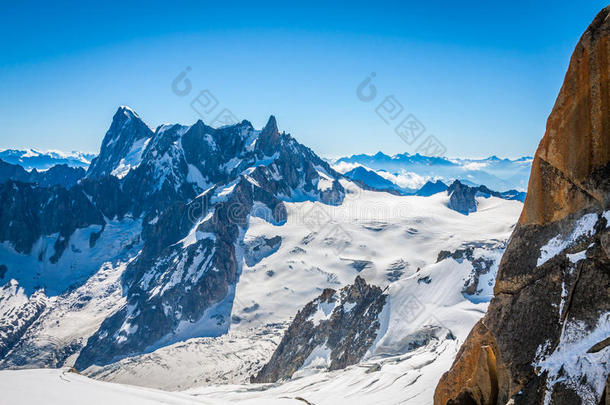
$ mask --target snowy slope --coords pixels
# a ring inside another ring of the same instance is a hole
[[[344,181],[343,186],[354,191],[341,206],[333,207],[311,202],[287,203],[288,219],[286,225],[279,227],[258,218],[252,218],[245,239],[281,237],[282,243],[277,252],[253,266],[244,266],[237,288],[233,314],[241,319],[232,329],[286,320],[299,308],[319,294],[324,287],[337,288],[352,282],[358,273],[369,282],[381,286],[389,285],[388,274],[397,263],[401,263],[403,278],[411,276],[420,268],[435,263],[440,250],[456,250],[466,242],[485,241],[506,241],[522,207],[522,203],[492,198],[479,200],[481,210],[467,218],[445,207],[448,197],[442,193],[431,197],[400,197],[385,193],[364,191]],[[322,227],[311,226],[309,219],[320,211],[328,223]]]
[[[383,314],[382,330],[378,340],[364,362],[392,363],[402,356],[410,357],[408,343],[430,324],[430,314],[446,334],[449,329],[457,340],[430,340],[426,349],[419,349],[423,360],[441,358],[443,363],[410,373],[422,374],[420,382],[412,390],[431,396],[432,381],[448,368],[456,351],[472,326],[485,313],[502,250],[522,207],[520,202],[481,197],[479,211],[467,217],[447,208],[447,196],[443,193],[430,197],[402,197],[384,193],[365,191],[346,181],[341,181],[349,193],[341,206],[333,207],[314,202],[286,203],[288,213],[287,222],[279,227],[260,218],[251,217],[242,248],[245,253],[262,239],[281,238],[281,245],[258,256],[259,262],[247,264],[244,259],[243,269],[236,290],[229,335],[216,338],[193,339],[103,367],[91,367],[86,374],[103,380],[175,390],[211,384],[242,383],[248,381],[243,369],[255,372],[269,359],[279,340],[278,329],[268,329],[269,324],[288,322],[300,308],[327,287],[335,289],[352,282],[358,273],[369,282],[389,288],[390,300]],[[480,279],[481,292],[473,297],[462,293],[463,285],[472,277],[473,267],[467,259],[459,262],[451,257],[436,263],[440,250],[453,251],[473,242],[485,243],[485,247],[475,249],[476,254],[494,261],[492,271]],[[317,210],[322,210],[329,223],[317,230],[310,220]],[[330,384],[329,375],[313,370],[315,375],[306,380],[321,385]],[[361,367],[353,367],[345,371],[345,380],[360,379]],[[229,387],[205,389],[206,395],[224,396]],[[404,323],[405,314],[412,313],[414,304],[418,309],[412,322]],[[330,236],[336,225],[343,230],[339,235]],[[405,369],[398,367],[396,373],[407,372],[410,363],[404,363]],[[178,364],[193,365],[195,371],[187,367],[174,367]],[[375,379],[363,379],[361,388]],[[252,330],[260,334],[252,343]],[[305,383],[289,382],[288,387]],[[244,386],[243,390],[255,390],[249,386]],[[227,370],[223,375],[217,369]]]
[[[103,367],[92,367],[85,373],[104,380],[173,390],[191,390],[172,394],[122,385],[107,384],[58,370],[0,371],[0,387],[10,397],[22,394],[24,384],[32,388],[29,393],[32,404],[44,396],[43,390],[53,390],[53,396],[45,398],[47,403],[68,404],[82,396],[129,403],[286,403],[303,404],[299,397],[317,405],[351,403],[357,399],[362,403],[411,404],[430,403],[436,381],[448,368],[471,327],[485,313],[502,244],[508,237],[522,207],[520,202],[492,198],[480,198],[480,210],[467,217],[446,208],[447,196],[442,193],[431,197],[402,197],[379,192],[363,191],[347,181],[341,181],[348,192],[344,205],[333,207],[315,202],[287,202],[288,220],[282,227],[253,216],[244,237],[243,253],[263,238],[281,237],[281,245],[259,255],[249,265],[245,263],[237,286],[230,333],[217,338],[196,338]],[[381,315],[382,326],[375,344],[361,363],[343,370],[328,372],[312,365],[284,384],[254,385],[245,383],[270,357],[286,324],[269,325],[289,321],[299,308],[326,287],[336,288],[351,282],[357,274],[388,289],[389,300]],[[462,293],[463,284],[472,276],[473,267],[468,260],[457,261],[450,257],[436,263],[440,250],[453,251],[471,242],[487,242],[489,248],[479,248],[477,254],[495,260],[494,268],[485,283],[488,289],[475,298]],[[119,291],[85,306],[86,313],[58,308],[77,303],[68,297],[60,299],[65,305],[55,304],[48,321],[70,322],[76,328],[83,328],[74,321],[88,322],[91,332],[100,320],[93,315],[112,310],[112,306],[100,307],[101,303],[122,305]],[[81,288],[111,288],[121,269],[114,269],[109,277],[94,277]],[[319,208],[329,223],[317,228],[310,219]],[[67,338],[64,327],[58,327],[56,336],[48,340]],[[75,290],[74,297],[88,295],[83,291]],[[43,330],[54,331],[48,324]],[[344,231],[334,232],[335,225]]]
[[[91,366],[85,373],[89,377],[104,381],[135,385],[174,391],[213,384],[245,384],[249,379],[270,357],[280,340],[285,328],[285,324],[271,324],[242,331],[231,331],[227,334],[216,338],[208,337],[191,339],[161,348],[153,352],[128,358],[104,367]]]
[[[430,400],[432,388],[442,371],[447,369],[468,331],[487,309],[501,253],[522,208],[521,202],[478,197],[478,210],[467,217],[448,208],[449,197],[445,192],[428,197],[396,195],[365,190],[340,175],[307,148],[279,130],[273,116],[261,132],[246,122],[216,130],[199,121],[191,127],[162,126],[153,132],[131,109],[119,108],[99,154],[74,194],[96,215],[85,221],[76,221],[64,234],[39,233],[18,251],[11,239],[0,246],[4,286],[0,291],[1,330],[0,368],[64,367],[73,365],[87,375],[106,381],[191,392],[159,398],[151,391],[105,385],[77,377],[82,389],[104,394],[107,388],[119,395],[217,403],[250,400],[254,403],[285,398],[315,398],[314,404],[347,401],[358,391],[366,399],[383,398],[392,403],[414,398]],[[301,308],[327,288],[340,289],[358,276],[383,289],[388,297],[375,315],[380,325],[362,362],[343,371],[326,372],[328,351],[317,348],[291,381],[278,385],[254,385],[246,383],[270,358],[287,326]],[[52,385],[66,375],[31,372],[22,375]],[[0,373],[0,386],[14,377],[12,373]],[[73,215],[69,209],[59,216]]]

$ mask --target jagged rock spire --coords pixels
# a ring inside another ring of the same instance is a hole
[[[582,36],[574,51],[561,89],[548,120],[545,134],[539,145],[533,164],[528,189],[528,194],[520,222],[527,224],[537,224],[561,219],[585,206],[607,207],[609,202],[607,193],[598,188],[598,182],[604,180],[597,171],[607,166],[610,159],[610,98],[607,93],[610,83],[609,43],[610,29],[610,7],[606,7],[596,17]],[[591,174],[598,180],[591,180]]]
[[[275,152],[280,141],[280,135],[277,124],[276,118],[272,115],[271,115],[261,133],[259,140],[261,147],[262,151],[267,155],[271,155]]]
[[[122,159],[126,157],[135,143],[143,139],[152,137],[153,131],[146,125],[135,111],[126,106],[120,106],[115,113],[110,127],[105,136],[101,146],[99,155],[92,161],[87,173],[87,177],[98,177],[109,175]]]

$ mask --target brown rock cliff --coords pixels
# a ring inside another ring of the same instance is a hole
[[[485,316],[475,326],[460,350],[450,370],[443,375],[436,389],[434,404],[599,404],[608,397],[604,389],[610,366],[610,349],[608,336],[598,342],[599,325],[610,318],[610,236],[607,211],[610,203],[610,5],[599,13],[581,38],[573,53],[565,80],[552,112],[548,119],[546,133],[539,146],[533,164],[524,209],[500,264],[493,299]],[[591,340],[591,349],[576,353],[577,361],[586,364],[581,375],[562,366],[557,372],[545,368],[544,360],[557,353],[557,348],[567,343],[566,330],[572,330],[581,341]],[[554,240],[562,246],[546,256],[542,254]],[[595,369],[601,372],[594,375],[586,373]]]

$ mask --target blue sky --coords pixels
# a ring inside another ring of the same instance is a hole
[[[389,126],[376,113],[376,107],[389,95],[404,107],[400,117],[412,114],[446,147],[448,156],[516,156],[533,154],[544,131],[545,123],[563,79],[573,49],[583,31],[605,3],[596,1],[514,2],[505,3],[421,2],[308,2],[298,5],[282,2],[260,4],[256,2],[79,2],[3,2],[0,50],[0,148],[25,148],[97,151],[118,105],[131,105],[151,127],[166,122],[194,123],[199,117],[190,102],[206,89],[218,100],[218,107],[202,118],[209,124],[222,109],[227,108],[239,119],[247,119],[260,128],[273,113],[280,127],[322,155],[334,156],[382,150],[387,153],[414,152],[418,142],[408,145],[394,133],[395,120]],[[365,103],[356,96],[356,87],[373,71],[377,97]],[[172,92],[172,80],[188,66],[191,92],[181,97]]]

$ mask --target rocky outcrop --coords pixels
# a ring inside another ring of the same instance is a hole
[[[376,339],[380,325],[379,316],[386,302],[387,295],[377,286],[367,284],[359,275],[353,284],[345,287],[341,290],[325,289],[320,296],[306,305],[295,317],[271,359],[251,381],[256,383],[271,382],[289,378],[303,366],[310,365],[313,361],[324,362],[323,366],[330,370],[340,369],[355,364],[361,360]]]
[[[547,129],[535,157],[524,209],[501,262],[494,290],[495,295],[484,318],[479,321],[458,353],[451,370],[442,377],[435,391],[434,404],[597,404],[601,402],[610,369],[610,235],[609,221],[610,181],[610,92],[610,6],[598,14],[576,46],[563,86],[547,123]]]
[[[45,171],[38,172],[35,168],[30,173],[30,181],[44,187],[48,187],[58,185],[69,189],[78,183],[78,181],[84,177],[86,173],[85,169],[81,167],[71,167],[66,164],[58,164]]]
[[[475,198],[477,192],[475,188],[462,184],[459,180],[455,180],[447,189],[447,193],[450,197],[448,205],[449,208],[465,215],[476,211],[477,205]]]
[[[489,285],[482,285],[481,279],[488,275],[493,276],[492,272],[497,268],[497,260],[493,257],[476,254],[483,249],[490,252],[498,252],[498,257],[505,248],[505,243],[497,242],[472,242],[466,244],[452,252],[443,250],[439,252],[437,259],[437,263],[448,258],[452,258],[460,264],[465,260],[471,263],[472,267],[472,271],[469,277],[465,280],[462,292],[465,296],[472,296],[479,295],[485,290],[490,290],[493,285],[494,278],[487,277]]]
[[[63,187],[57,186],[51,188],[39,187],[33,184],[8,181],[0,185],[0,242],[8,241],[12,243],[16,251],[22,253],[30,253],[33,245],[40,236],[57,234],[54,247],[55,253],[51,258],[51,262],[56,262],[67,246],[70,236],[77,228],[83,228],[93,225],[103,225],[105,222],[102,214],[88,198],[81,188],[77,187],[67,190]]]
[[[133,110],[125,106],[121,106],[114,115],[112,123],[103,140],[99,155],[92,160],[87,173],[88,177],[100,177],[113,174],[116,175],[120,173],[119,166],[126,166],[135,159],[134,153],[139,153],[138,149],[153,136],[153,132],[141,119]]]
[[[607,6],[596,17],[581,38],[574,51],[560,92],[547,122],[546,132],[539,146],[533,163],[528,189],[529,195],[520,220],[522,224],[543,224],[564,218],[587,207],[607,207],[609,197],[606,191],[610,180],[606,173],[610,156],[610,105],[609,88],[610,84],[609,47],[610,23],[608,19],[609,10]]]
[[[447,189],[447,193],[450,197],[448,207],[465,215],[477,211],[477,202],[475,197],[480,197],[489,198],[491,196],[508,200],[515,200],[524,201],[526,193],[513,190],[502,192],[493,191],[483,185],[476,187],[467,186],[456,179]]]

